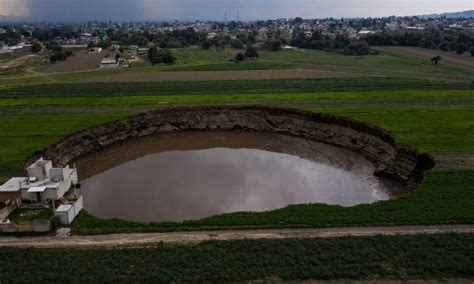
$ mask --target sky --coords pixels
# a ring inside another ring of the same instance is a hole
[[[0,0],[0,16],[12,16],[23,20],[44,21],[74,21],[97,20],[127,21],[144,20],[158,21],[173,20],[216,20],[223,21],[227,12],[227,20],[237,20],[237,12],[241,20],[267,19],[301,17],[305,18],[348,17],[372,17],[396,15],[401,16],[474,10],[474,0]]]

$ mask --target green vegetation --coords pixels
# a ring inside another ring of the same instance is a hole
[[[89,248],[85,249],[31,249],[5,248],[0,251],[0,279],[7,282],[27,282],[33,279],[39,282],[222,282],[232,282],[252,280],[338,280],[342,279],[355,280],[376,279],[380,280],[397,279],[443,279],[470,278],[474,273],[474,234],[447,234],[442,235],[389,236],[369,237],[352,237],[325,239],[242,240],[230,241],[211,241],[193,245],[177,245],[159,244],[153,247],[116,248],[112,249]],[[64,269],[65,262],[75,269]]]
[[[5,204],[0,202],[0,210],[4,208],[5,208]]]
[[[9,218],[12,222],[31,221],[41,219],[45,219],[49,220],[54,214],[53,210],[48,208],[38,209],[30,209],[16,208],[12,213],[9,217]]]
[[[300,51],[288,50],[278,51],[258,50],[259,58],[255,60],[247,60],[239,64],[234,63],[235,55],[243,50],[233,48],[225,49],[212,49],[206,50],[194,47],[179,49],[171,49],[172,54],[176,57],[176,64],[172,66],[152,66],[148,64],[132,63],[133,67],[129,69],[102,70],[54,74],[44,73],[38,68],[38,72],[5,77],[0,76],[0,88],[24,85],[67,82],[107,81],[112,79],[117,82],[130,81],[127,77],[145,73],[157,73],[167,71],[205,71],[238,70],[293,69],[298,68],[334,72],[350,75],[362,75],[380,77],[391,77],[414,78],[419,79],[471,83],[474,72],[461,66],[444,64],[434,65],[428,60],[414,58],[409,55],[387,52],[381,52],[375,55],[361,56],[351,56],[317,50],[310,50]],[[242,79],[253,79],[251,75],[242,74]],[[213,79],[217,76],[211,73],[209,79]],[[96,63],[89,69],[96,69]],[[468,62],[472,58],[466,55]]]
[[[180,230],[210,230],[236,228],[292,228],[360,226],[377,225],[398,225],[474,223],[474,171],[435,171],[428,173],[424,182],[418,189],[411,193],[396,199],[369,204],[364,204],[352,207],[345,207],[321,204],[292,205],[285,208],[261,213],[249,212],[244,212],[224,214],[207,218],[179,223],[168,222],[156,223],[141,223],[114,219],[106,220],[95,217],[83,211],[74,222],[72,226],[73,232],[77,234],[102,234],[140,232],[160,232]]]
[[[126,75],[128,70],[99,71],[57,74],[26,77],[1,77],[0,83],[0,177],[21,174],[21,163],[29,154],[76,131],[143,111],[174,105],[233,104],[259,104],[298,108],[316,112],[348,116],[386,128],[395,134],[398,142],[406,143],[442,158],[435,170],[428,173],[422,186],[410,194],[394,200],[347,208],[317,204],[298,205],[263,213],[234,213],[181,223],[158,223],[148,224],[116,220],[102,220],[83,212],[72,226],[75,233],[87,234],[233,228],[280,227],[314,227],[372,225],[460,223],[474,223],[474,163],[472,158],[474,135],[474,96],[471,79],[465,80],[470,71],[440,64],[435,66],[420,59],[391,54],[384,48],[380,54],[361,57],[343,55],[312,50],[304,51],[273,51],[259,50],[259,60],[238,63],[227,62],[235,56],[235,49],[213,50],[190,48],[173,50],[177,65],[154,67],[150,66],[134,68],[135,74],[146,76],[150,73],[184,70],[221,70],[228,68],[256,69],[261,68],[292,68],[299,67],[342,72],[364,73],[381,76],[372,77],[312,79],[161,82],[83,83],[67,83]],[[30,80],[37,85],[28,86]]]
[[[269,80],[240,80],[218,81],[200,81],[178,82],[174,81],[130,83],[100,83],[78,84],[56,84],[29,86],[5,89],[1,91],[0,98],[63,97],[90,97],[135,96],[177,95],[194,94],[208,95],[223,94],[257,94],[323,92],[338,91],[383,91],[439,89],[461,89],[472,90],[472,83],[453,83],[426,81],[404,78],[386,78],[380,77],[372,78],[363,77],[359,78],[343,78],[309,79]]]

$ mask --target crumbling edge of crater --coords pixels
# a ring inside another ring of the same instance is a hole
[[[393,134],[372,124],[365,123],[348,118],[293,109],[262,106],[200,106],[198,107],[179,107],[162,109],[143,113],[80,131],[65,137],[61,140],[33,154],[23,162],[25,167],[40,157],[51,159],[57,166],[64,166],[80,157],[93,153],[128,139],[169,132],[182,131],[244,130],[260,132],[286,134],[332,145],[353,151],[358,153],[374,164],[375,168],[374,175],[402,182],[410,189],[415,188],[423,180],[423,173],[435,166],[435,161],[429,154],[421,152],[407,145],[396,143]]]

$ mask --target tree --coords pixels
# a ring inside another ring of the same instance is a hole
[[[239,54],[238,52],[235,58],[235,61],[238,62],[244,61],[245,58],[244,53],[243,55],[240,51]]]
[[[432,58],[431,57],[430,61],[435,63],[436,66],[440,60],[441,62],[442,58],[441,56],[437,56]]]
[[[237,49],[244,49],[245,47],[242,41],[238,39],[235,39],[230,41],[230,46]]]
[[[282,50],[283,46],[282,41],[279,39],[271,39],[273,40],[269,40],[264,43],[264,47],[273,51],[278,51]]]
[[[458,43],[456,46],[456,53],[460,55],[464,54],[465,50],[466,52],[468,48],[466,44],[462,43]]]
[[[449,42],[448,41],[444,41],[440,43],[439,48],[441,50],[446,51],[450,51],[449,44]]]
[[[32,44],[31,48],[31,52],[33,53],[37,53],[41,52],[42,48],[43,48],[41,43],[39,41],[35,40]]]
[[[168,49],[160,49],[159,51],[155,45],[148,50],[148,57],[150,61],[153,65],[158,64],[174,64],[176,60],[176,59]]]
[[[207,40],[206,40],[202,42],[201,46],[202,48],[207,50],[208,49],[209,49],[212,45],[211,41]]]
[[[176,60],[176,59],[171,52],[167,49],[162,49],[158,51],[158,63],[169,64],[174,64]]]
[[[158,63],[158,50],[156,46],[152,46],[148,51],[148,58],[153,66]]]
[[[56,52],[52,55],[50,57],[50,61],[54,63],[54,62],[61,61],[65,61],[67,58],[66,52],[62,51],[57,51],[59,52]]]
[[[121,57],[121,56],[118,52],[115,56],[116,63],[117,62],[118,62]]]
[[[248,45],[246,49],[245,56],[247,58],[252,58],[250,59],[257,58],[259,57],[259,55],[256,48],[254,46],[250,45]]]
[[[368,55],[370,52],[370,48],[367,42],[361,41],[358,41],[350,43],[346,48],[345,47],[344,53],[348,55],[360,55],[358,56],[364,55]]]

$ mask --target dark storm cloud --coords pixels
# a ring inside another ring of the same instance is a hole
[[[89,20],[97,19],[104,20],[168,20],[172,19],[189,20],[202,19],[223,20],[227,12],[227,18],[232,20],[237,18],[237,10],[239,12],[241,19],[262,19],[300,16],[306,18],[331,17],[350,17],[400,15],[407,15],[466,10],[472,9],[472,0],[0,0],[0,15],[9,15],[22,16],[26,19],[35,20],[68,21]]]

